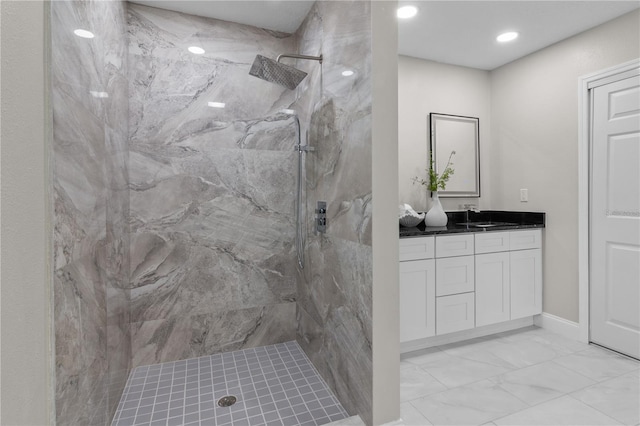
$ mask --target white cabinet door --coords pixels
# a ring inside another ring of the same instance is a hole
[[[474,256],[463,256],[459,257],[454,257],[450,258],[436,259],[436,296],[442,296],[463,293],[474,291],[474,284],[475,280],[474,273]]]
[[[475,314],[474,293],[467,293],[448,296],[438,297],[436,301],[437,319],[437,334],[439,335],[474,328],[475,318]]]
[[[509,274],[510,254],[507,252],[495,253],[476,255],[475,260],[475,301],[476,327],[507,321],[510,319],[510,272]]]
[[[421,260],[400,262],[400,341],[404,342],[435,336],[435,260]]]
[[[511,313],[511,319],[515,319],[540,314],[542,311],[542,262],[541,249],[536,249],[532,250],[523,250],[510,252]]]

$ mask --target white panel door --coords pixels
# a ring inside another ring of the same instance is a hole
[[[435,285],[435,260],[421,260],[400,262],[400,342],[406,342],[435,335],[435,310],[436,306]]]
[[[598,87],[592,90],[592,133],[590,231],[590,341],[640,359],[640,77],[636,76]]]
[[[509,252],[475,255],[475,303],[476,327],[510,320],[510,274],[509,270],[510,256]]]
[[[541,249],[523,250],[510,252],[510,275],[511,319],[516,319],[539,314],[542,312],[542,262]]]

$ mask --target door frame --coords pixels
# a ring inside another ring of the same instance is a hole
[[[578,98],[579,113],[578,118],[578,250],[579,313],[579,341],[589,343],[589,318],[590,260],[590,183],[591,169],[590,165],[591,157],[591,118],[592,102],[589,89],[637,75],[640,75],[640,58],[599,71],[579,77]]]

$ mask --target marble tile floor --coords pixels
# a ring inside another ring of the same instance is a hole
[[[536,327],[528,328],[405,354],[401,358],[401,420],[391,424],[398,425],[638,425],[640,421],[640,362],[593,345],[586,345]]]
[[[238,426],[277,425],[283,426],[306,425],[320,425],[347,418],[347,413],[322,379],[300,347],[295,341],[273,345],[136,368],[130,375],[111,426],[146,425],[150,426],[195,425],[207,426],[230,425]],[[220,407],[216,402],[227,394],[237,397],[237,402],[229,407]]]
[[[514,331],[405,354],[401,357],[401,419],[385,426],[472,425],[554,425],[630,425],[640,425],[640,362],[593,345],[582,344],[537,327],[531,327]],[[330,423],[331,426],[365,426],[360,418],[356,416]]]

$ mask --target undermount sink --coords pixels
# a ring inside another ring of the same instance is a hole
[[[518,225],[514,223],[502,222],[465,222],[463,223],[456,223],[456,225],[461,226],[473,227],[480,228],[487,228],[501,226]]]

